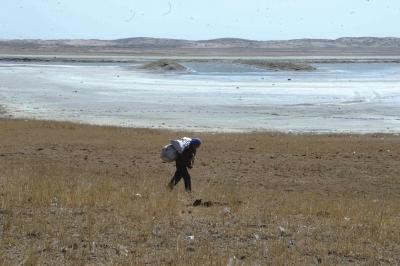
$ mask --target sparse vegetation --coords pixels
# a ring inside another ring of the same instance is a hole
[[[183,193],[183,183],[172,194],[165,187],[173,171],[173,165],[160,163],[158,150],[169,139],[187,134],[149,130],[90,126],[65,123],[13,120],[0,120],[0,264],[11,265],[60,264],[213,265],[311,265],[315,264],[330,265],[400,265],[400,206],[399,202],[400,184],[400,144],[398,136],[349,136],[258,134],[198,134],[204,141],[193,172],[193,195]],[[193,203],[197,198],[203,202],[194,208]]]
[[[238,59],[233,61],[233,63],[243,64],[248,65],[267,70],[276,70],[303,71],[313,71],[317,69],[311,65],[304,63],[295,62],[287,61],[273,61],[269,60],[247,59]]]
[[[185,72],[189,70],[184,66],[173,60],[165,59],[161,59],[159,60],[144,64],[141,68],[147,70],[173,72]]]

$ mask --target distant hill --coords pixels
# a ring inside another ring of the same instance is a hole
[[[262,54],[274,51],[288,52],[289,54],[296,53],[312,54],[314,52],[332,54],[341,52],[350,53],[361,53],[372,54],[376,53],[380,54],[385,53],[400,55],[400,38],[389,37],[385,38],[369,37],[346,37],[333,40],[327,39],[302,39],[271,41],[261,41],[233,38],[225,38],[194,41],[188,40],[137,37],[135,38],[130,38],[111,40],[86,39],[48,40],[33,39],[29,40],[0,40],[0,53],[11,52],[24,52],[35,51],[48,52],[79,51],[88,53],[93,52],[114,53],[135,53],[141,51],[151,52],[155,50],[159,52],[175,50],[178,54],[193,51],[199,52],[212,50],[216,53],[220,52],[229,54],[237,52]]]

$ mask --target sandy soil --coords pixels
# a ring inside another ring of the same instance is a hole
[[[97,265],[101,264],[202,265],[396,265],[400,264],[400,137],[391,135],[321,135],[243,134],[192,134],[203,138],[204,143],[192,172],[193,194],[183,193],[183,183],[170,193],[165,187],[174,169],[173,165],[160,162],[159,149],[170,139],[191,133],[91,126],[63,123],[2,119],[0,124],[0,264],[40,264]],[[200,206],[192,206],[196,199],[202,199]]]

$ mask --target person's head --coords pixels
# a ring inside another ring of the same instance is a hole
[[[195,149],[199,148],[201,146],[202,142],[199,138],[192,138],[191,142],[190,143],[191,146]]]

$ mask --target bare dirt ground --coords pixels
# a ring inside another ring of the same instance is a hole
[[[175,166],[160,162],[159,150],[169,139],[192,134],[149,130],[90,126],[64,123],[2,119],[0,125],[0,264],[9,265],[23,264],[28,265],[108,265],[112,264],[163,265],[400,265],[400,137],[387,135],[358,136],[354,135],[288,135],[267,133],[247,134],[195,134],[204,140],[192,173],[193,194],[186,194],[181,183],[172,193],[165,188]]]

